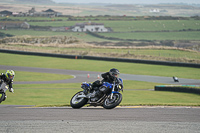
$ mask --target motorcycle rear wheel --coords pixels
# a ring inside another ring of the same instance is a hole
[[[89,99],[84,98],[80,98],[77,96],[82,95],[84,95],[83,91],[79,91],[81,92],[76,93],[72,98],[70,101],[70,104],[72,108],[77,109],[81,108],[82,107],[86,104],[87,104],[88,100]]]
[[[113,97],[111,100],[110,97],[112,95],[109,95],[105,101],[104,100],[103,107],[106,109],[112,109],[119,105],[121,103],[122,99],[122,94],[120,93],[115,93],[114,92]]]

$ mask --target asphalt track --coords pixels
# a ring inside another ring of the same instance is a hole
[[[179,133],[200,133],[200,108],[178,107],[118,107],[112,110],[108,110],[98,107],[86,107],[79,109],[73,109],[69,107],[65,107],[59,108],[60,107],[42,108],[35,108],[26,106],[22,106],[0,105],[0,132],[3,133],[68,133],[76,133],[74,132],[83,133],[115,133]]]
[[[48,132],[49,133],[71,133],[78,132],[83,133],[87,132],[91,133],[95,132],[99,133],[106,132],[110,133],[114,132],[121,133],[129,133],[131,132],[138,133],[200,133],[200,108],[196,107],[142,107],[138,106],[126,107],[118,107],[111,110],[107,110],[100,107],[86,107],[79,109],[73,109],[69,107],[63,107],[35,108],[31,106],[11,105],[0,105],[0,133],[36,133],[40,132],[44,133]],[[28,84],[61,83],[74,83],[86,81],[91,82],[97,79],[97,75],[102,74],[99,72],[77,71],[71,70],[50,69],[38,68],[23,67],[11,66],[6,66],[0,65],[0,69],[12,69],[18,71],[24,71],[37,72],[50,73],[61,74],[74,75],[73,79],[60,80],[56,81],[30,82],[15,82],[15,84]],[[178,83],[173,82],[172,78],[168,77],[147,76],[143,75],[138,75],[120,74],[120,77],[127,80],[134,80],[152,82],[167,84],[190,84],[199,85],[199,80],[189,79],[178,79],[181,81]],[[87,74],[90,74],[90,78],[87,78]]]

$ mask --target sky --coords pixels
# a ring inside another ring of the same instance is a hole
[[[58,3],[64,3],[62,2],[71,3],[105,3],[120,4],[151,4],[166,3],[181,3],[196,4],[200,4],[200,0],[74,0],[76,1],[70,0],[51,0]]]

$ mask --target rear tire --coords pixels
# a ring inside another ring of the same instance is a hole
[[[119,105],[121,103],[122,99],[122,94],[120,93],[115,93],[114,92],[113,97],[111,100],[110,97],[112,95],[109,95],[105,101],[104,100],[103,107],[106,109],[112,109]]]
[[[78,109],[82,107],[86,104],[87,104],[88,100],[89,99],[83,98],[78,98],[79,95],[84,95],[83,91],[81,91],[77,93],[72,97],[71,101],[70,99],[70,104],[72,108],[77,109]]]

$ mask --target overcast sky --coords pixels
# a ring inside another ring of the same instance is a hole
[[[58,3],[64,2],[69,3],[107,3],[122,4],[151,4],[166,3],[187,3],[192,4],[192,3],[196,4],[200,4],[200,0],[73,0],[75,1],[71,0],[51,0]]]

